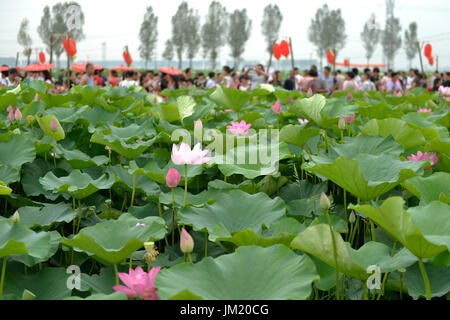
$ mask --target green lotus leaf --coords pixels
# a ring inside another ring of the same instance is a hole
[[[320,193],[325,192],[326,194],[328,188],[326,183],[313,184],[305,180],[301,180],[297,183],[291,183],[285,186],[280,189],[280,196],[286,203],[288,207],[288,213],[291,215],[295,215],[310,216],[312,212],[323,211],[320,207]]]
[[[186,205],[190,205],[198,207],[201,207],[213,200],[215,200],[223,192],[214,188],[209,190],[205,190],[197,194],[192,194],[188,191],[187,196]],[[184,189],[180,187],[174,189],[174,196],[175,204],[181,207],[184,203]],[[165,193],[160,193],[159,198],[160,203],[168,205],[172,204],[172,191]]]
[[[11,194],[12,190],[12,189],[7,186],[3,181],[0,181],[0,195],[7,195]]]
[[[83,113],[90,109],[90,107],[86,105],[85,106],[79,107],[59,107],[48,109],[46,110],[45,114],[49,114],[54,116],[58,119],[60,123],[75,123],[78,119],[83,118]]]
[[[300,223],[295,218],[284,217],[272,223],[269,228],[258,232],[250,228],[248,229],[236,232],[229,238],[226,241],[234,244],[239,247],[243,246],[256,245],[260,247],[268,247],[277,244],[283,244],[288,247],[297,234],[303,231],[306,227],[305,225]]]
[[[421,162],[401,161],[395,156],[388,154],[371,155],[369,154],[358,154],[352,159],[341,156],[333,161],[327,157],[322,157],[312,156],[312,161],[305,165],[306,170],[316,173],[327,178],[360,199],[367,200],[374,199],[392,189],[397,185],[423,171]]]
[[[450,290],[450,268],[446,267],[432,266],[434,265],[426,264],[424,265],[430,284],[430,292],[431,298],[436,297],[441,297],[447,294]],[[422,297],[426,297],[426,292],[423,277],[420,270],[418,262],[407,269],[404,278],[404,283],[408,290],[408,295],[416,300]]]
[[[158,110],[160,118],[160,119],[168,122],[172,122],[179,121],[181,120],[179,112],[178,105],[173,103],[162,103],[158,104]]]
[[[73,247],[93,255],[93,258],[105,265],[116,265],[128,257],[137,250],[143,247],[144,242],[161,240],[166,233],[166,227],[163,219],[159,217],[149,217],[142,219],[137,219],[128,213],[120,216],[118,220],[109,220],[89,227],[83,228],[74,238],[62,238],[61,242],[68,247]],[[145,224],[145,226],[137,225],[137,223]]]
[[[28,255],[35,258],[40,259],[47,257],[49,251],[51,235],[47,232],[40,232],[36,233],[20,222],[15,223],[9,219],[2,219],[0,222],[0,257],[3,257],[13,255]]]
[[[313,137],[320,133],[320,129],[316,128],[303,128],[303,129],[298,126],[288,125],[283,127],[280,131],[280,141],[300,147],[303,147],[308,140]]]
[[[246,104],[249,100],[250,96],[250,93],[239,90],[235,90],[222,86],[215,88],[213,93],[209,97],[210,99],[222,106],[233,109],[235,112],[239,112]]]
[[[179,115],[181,121],[190,116],[194,113],[194,108],[196,104],[195,100],[191,97],[187,96],[181,96],[177,98],[178,110]]]
[[[444,172],[436,172],[431,175],[427,177],[414,177],[403,182],[402,186],[409,190],[412,193],[421,200],[421,204],[425,205],[435,200],[440,200],[442,193],[445,198],[450,198],[450,173]]]
[[[371,205],[350,205],[349,208],[356,210],[366,215],[390,237],[395,240],[400,242],[410,251],[419,258],[429,258],[449,249],[450,241],[449,206],[439,202],[431,202],[427,207],[421,207],[411,208],[406,212],[403,207],[405,201],[399,197],[391,197],[384,201],[380,207],[376,208]]]
[[[81,286],[80,291],[90,291],[94,294],[111,294],[115,292],[113,288],[115,284],[116,286],[115,279],[115,272],[114,267],[110,266],[101,268],[99,274],[94,274],[90,275],[85,273],[81,273]]]
[[[399,143],[403,146],[405,150],[412,148],[421,146],[425,144],[426,142],[425,138],[421,132],[402,120],[394,118],[388,119],[373,119],[366,123],[362,129],[362,134],[366,135],[375,136],[384,136],[392,135],[398,143]]]
[[[127,158],[134,159],[143,153],[153,144],[156,139],[156,136],[146,141],[141,140],[143,135],[149,136],[154,133],[154,129],[145,128],[146,125],[140,126],[133,124],[125,128],[120,128],[112,126],[106,130],[100,131],[95,131],[91,138],[91,142],[97,143],[103,145],[110,147],[114,151]]]
[[[33,143],[23,136],[14,134],[13,135],[5,134],[0,137],[0,165],[7,165],[13,168],[20,169],[21,166],[26,163],[31,162],[35,159],[36,155],[35,149]]]
[[[354,278],[364,281],[371,275],[366,271],[368,266],[375,265],[379,266],[382,272],[390,272],[402,267],[406,268],[416,262],[417,258],[408,251],[403,249],[392,257],[391,256],[390,248],[381,243],[373,242],[369,242],[365,244],[357,250],[351,248],[350,244],[344,242],[340,234],[333,230],[336,245],[338,266],[338,270]],[[309,227],[295,238],[291,244],[291,248],[300,250],[309,253],[334,268],[336,268],[333,251],[332,239],[329,226],[325,224],[319,224]]]
[[[223,241],[231,237],[233,233],[251,228],[256,232],[261,232],[263,225],[268,226],[273,222],[284,216],[286,208],[284,202],[279,198],[271,199],[264,193],[259,193],[254,195],[250,195],[240,190],[231,190],[218,196],[215,202],[211,205],[206,204],[203,208],[186,207],[179,212],[179,222],[186,225],[191,225],[197,231],[208,231],[210,240],[214,241],[218,240]]]
[[[241,174],[250,180],[262,175],[272,175],[278,172],[278,161],[290,156],[290,152],[287,143],[281,142],[275,145],[275,149],[270,143],[258,145],[250,144],[233,148],[227,151],[225,155],[218,154],[207,164],[211,165],[215,163],[219,163],[218,168],[225,176],[230,176],[234,174]],[[226,164],[229,158],[233,164]],[[241,157],[244,164],[239,164]]]
[[[50,190],[54,193],[62,192],[70,195],[77,199],[82,199],[102,189],[109,189],[114,184],[115,180],[114,176],[105,174],[94,180],[88,173],[83,173],[79,170],[73,170],[68,176],[62,177],[57,177],[53,172],[49,172],[43,177],[39,178],[39,181],[45,190]]]
[[[328,157],[335,159],[340,156],[344,156],[350,159],[356,158],[355,157],[360,154],[368,154],[372,155],[387,154],[395,156],[399,156],[403,151],[402,146],[396,142],[394,138],[390,134],[386,137],[368,136],[361,135],[353,138],[345,138],[344,144],[338,144],[334,146],[329,146],[329,153]]]
[[[417,129],[419,129],[427,139],[427,146],[429,146],[432,150],[443,153],[449,157],[450,157],[450,139],[447,135],[447,137],[441,137],[438,131],[432,128],[421,128],[421,127]]]
[[[326,103],[326,98],[321,95],[315,95],[309,98],[297,99],[293,105],[289,108],[298,116],[305,114],[311,119],[315,122],[320,125],[322,123],[322,119],[321,110],[325,107]]]
[[[44,262],[48,260],[53,257],[59,248],[61,240],[60,234],[56,231],[47,232],[50,236],[50,240],[41,247],[47,251],[37,256],[33,256],[28,254],[26,255],[12,255],[8,257],[8,260],[13,261],[17,261],[22,263],[29,267],[33,267],[39,263]]]
[[[19,170],[8,165],[0,165],[0,180],[2,181],[7,185],[12,184],[10,183],[16,182],[20,180],[20,177]]]
[[[58,144],[55,150],[56,154],[65,158],[74,169],[83,169],[96,166],[100,166],[108,163],[108,157],[102,155],[100,156],[96,156],[92,158],[88,155],[77,149],[72,150],[68,150],[59,144]]]
[[[18,211],[20,215],[20,221],[29,227],[39,226],[48,228],[59,222],[64,222],[69,223],[75,218],[77,214],[70,205],[62,202],[54,204],[46,204],[42,207],[33,207],[27,206],[19,208]]]
[[[21,298],[24,290],[27,289],[35,295],[35,300],[60,300],[70,296],[72,292],[67,285],[67,280],[70,275],[66,273],[66,268],[50,268],[45,266],[42,270],[37,273],[25,276],[21,273],[17,272],[7,272],[5,277],[4,290],[4,295],[14,295]]]
[[[215,259],[208,257],[196,264],[182,263],[168,269],[164,269],[159,272],[155,280],[155,285],[158,289],[158,296],[163,300],[175,297],[186,299],[194,297],[209,300],[280,300],[289,299],[304,300],[311,294],[311,283],[319,279],[313,263],[306,255],[302,256],[297,255],[291,250],[282,245],[275,245],[267,248],[248,246],[238,248],[234,253],[221,256]],[[190,294],[179,295],[184,291],[188,290]]]
[[[127,191],[132,192],[133,181],[133,177],[128,170],[124,169],[121,165],[116,165],[108,168],[106,171],[116,178],[114,185],[119,185]],[[149,196],[157,196],[161,192],[160,188],[157,183],[149,179],[145,176],[136,174],[135,179],[135,191],[138,193],[143,193]]]
[[[65,138],[65,133],[58,120],[54,115],[44,115],[46,116],[36,118],[40,127],[43,131],[44,133],[45,134],[51,137],[57,141],[62,140]],[[57,127],[56,131],[52,131],[51,128],[51,124],[54,119],[55,123],[56,121]]]

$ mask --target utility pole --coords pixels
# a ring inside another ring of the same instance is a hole
[[[422,58],[421,52],[422,46],[420,42],[421,41],[417,41],[417,45],[420,61],[421,68],[422,72],[422,74],[424,74],[424,70]]]
[[[102,45],[102,64],[104,67],[106,60],[106,42],[103,42]]]
[[[436,56],[436,71],[440,72],[439,71],[439,58],[440,57]]]
[[[16,64],[14,65],[18,66],[19,56],[19,52],[17,52],[16,57]]]
[[[50,33],[50,58],[49,63],[52,64],[53,62],[53,48],[54,46],[58,41],[61,37],[65,36],[65,34],[54,33]]]

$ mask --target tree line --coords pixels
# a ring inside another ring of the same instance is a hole
[[[226,9],[219,1],[215,0],[210,3],[203,25],[197,10],[188,6],[187,0],[181,3],[171,20],[172,30],[170,38],[166,40],[164,50],[162,54],[163,60],[172,61],[176,55],[180,69],[184,58],[188,60],[191,67],[194,58],[201,52],[203,59],[209,59],[214,69],[223,46],[228,45],[235,67],[241,62],[252,30],[252,22],[247,13],[246,9],[237,9],[230,13]],[[383,30],[377,22],[375,15],[371,14],[364,26],[360,36],[368,65],[378,44],[381,44],[388,67],[392,67],[395,57],[402,45],[401,28],[399,19],[394,16],[395,0],[386,0],[386,20]],[[314,45],[321,64],[328,50],[333,50],[336,58],[347,42],[346,25],[340,9],[332,10],[325,4],[316,11],[312,18],[310,26],[307,32],[308,40]],[[84,16],[81,7],[76,1],[55,4],[51,9],[46,5],[37,31],[46,48],[47,52],[50,52],[51,33],[64,33],[69,32],[72,38],[77,42],[86,38],[83,32]],[[145,12],[139,33],[139,54],[146,64],[156,58],[156,50],[158,39],[158,17],[150,5]],[[273,41],[278,37],[283,20],[283,16],[277,4],[269,4],[264,9],[261,30],[267,45],[266,49],[269,55],[272,50]],[[406,55],[410,63],[417,53],[417,22],[412,22],[405,31],[403,42]],[[29,26],[28,19],[23,19],[17,38],[19,44],[24,47],[23,53],[28,59],[28,64],[32,53],[32,40],[28,32]],[[66,22],[70,18],[67,13],[70,6],[78,6],[80,11],[80,25],[76,28],[69,29]],[[63,52],[62,38],[53,43],[53,52],[58,62]]]

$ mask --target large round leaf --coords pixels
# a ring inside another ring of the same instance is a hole
[[[233,233],[247,229],[252,229],[256,232],[260,232],[263,225],[268,226],[283,216],[286,210],[284,202],[279,198],[271,199],[264,193],[259,193],[254,195],[250,195],[240,190],[230,190],[232,191],[222,193],[212,205],[206,205],[202,208],[187,207],[181,210],[179,214],[179,222],[183,224],[190,225],[197,231],[208,231],[210,240],[214,241],[218,240],[223,241],[231,237]]]
[[[37,120],[39,125],[45,134],[53,138],[57,141],[62,140],[65,138],[65,133],[58,120],[54,115],[46,115],[42,117],[37,117]],[[51,128],[51,124],[53,121],[56,122],[57,126],[56,130],[54,132]]]
[[[12,190],[12,189],[7,186],[3,181],[0,181],[0,195],[7,195],[11,194]]]
[[[245,105],[248,101],[250,96],[249,93],[243,91],[230,89],[222,86],[216,88],[214,92],[208,97],[215,102],[219,103],[221,105],[232,109],[238,113]]]
[[[399,197],[391,197],[384,201],[382,205],[376,208],[371,205],[360,205],[358,206],[352,205],[348,207],[363,213],[371,219],[388,234],[391,238],[400,242],[419,258],[429,258],[449,249],[450,243],[450,211],[448,205],[438,202],[433,202],[425,207],[410,208],[407,212],[403,207],[405,201]]]
[[[20,135],[9,135],[7,134],[0,137],[0,165],[7,165],[13,168],[19,169],[24,163],[32,162],[35,159],[36,155],[35,149],[33,143],[28,139]]]
[[[27,206],[19,208],[18,211],[20,215],[20,221],[26,225],[30,227],[40,226],[48,228],[55,224],[60,222],[64,222],[68,223],[72,221],[77,214],[70,205],[62,202],[54,204],[47,204],[43,207],[31,207]]]
[[[444,172],[434,172],[431,176],[425,177],[414,177],[405,181],[402,185],[416,196],[421,200],[421,204],[427,204],[432,201],[439,200],[450,199],[450,173]]]
[[[169,269],[161,270],[156,277],[155,283],[160,299],[168,299],[175,298],[184,291],[184,298],[189,299],[198,298],[208,300],[278,300],[295,299],[302,300],[307,298],[311,292],[311,283],[319,279],[313,263],[306,255],[300,256],[284,246],[280,245],[276,245],[266,248],[251,246],[237,248],[235,253],[221,256],[215,259],[209,257],[194,265],[186,263],[179,264]]]
[[[156,241],[164,238],[166,231],[166,227],[163,219],[159,217],[148,217],[140,220],[127,213],[120,216],[118,220],[111,220],[97,224],[93,226],[84,228],[73,238],[62,238],[62,243],[70,247],[74,247],[86,252],[94,255],[93,257],[100,262],[107,265],[112,265],[117,264],[127,258],[134,252],[142,247],[144,242],[149,241]],[[145,226],[137,225],[138,223],[145,224]]]
[[[68,161],[72,168],[77,169],[83,169],[91,167],[105,165],[108,161],[108,157],[102,155],[93,157],[92,158],[88,155],[76,149],[72,150],[68,150],[59,144],[58,144],[55,151],[58,156],[61,156]]]
[[[373,242],[369,242],[365,244],[357,250],[352,249],[348,243],[344,242],[340,234],[333,230],[336,246],[338,266],[338,270],[354,278],[364,281],[371,275],[366,270],[368,266],[375,265],[379,266],[382,272],[389,272],[402,267],[407,267],[415,263],[418,260],[408,250],[404,249],[391,257],[390,248],[381,243]],[[329,226],[324,224],[318,224],[308,228],[297,236],[291,243],[291,247],[311,254],[336,269],[334,257],[332,239]]]
[[[115,180],[114,176],[105,174],[101,175],[98,179],[93,179],[88,173],[83,173],[79,170],[75,170],[65,177],[57,177],[52,172],[48,172],[45,176],[39,179],[39,181],[44,188],[44,189],[53,191],[53,193],[62,192],[73,196],[77,199],[82,199],[102,189],[109,189],[114,184]]]
[[[47,257],[51,246],[51,235],[47,232],[39,232],[37,233],[29,229],[27,226],[20,222],[14,223],[12,220],[4,219],[0,221],[0,257],[10,256],[14,254],[21,255],[28,255],[38,259],[42,259]]]

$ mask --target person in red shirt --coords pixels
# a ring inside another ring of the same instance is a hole
[[[111,70],[111,75],[109,79],[108,80],[109,84],[110,84],[114,87],[120,86],[119,85],[120,81],[122,80],[119,76],[117,71],[115,70]]]
[[[103,80],[100,75],[98,70],[95,71],[94,80],[94,86],[103,86]]]

